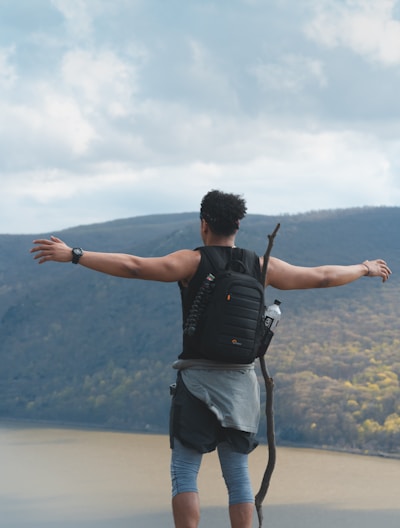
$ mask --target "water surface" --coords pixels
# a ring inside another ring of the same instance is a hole
[[[167,436],[162,436],[3,424],[0,428],[0,528],[149,528],[173,528],[170,510],[169,445]],[[265,528],[377,528],[400,528],[400,460],[353,455],[307,449],[277,448],[277,463],[264,508]],[[201,528],[229,527],[226,505],[226,494],[216,455],[213,453],[204,457],[199,480],[202,514]],[[266,446],[259,446],[249,458],[255,491],[260,483],[266,460]]]

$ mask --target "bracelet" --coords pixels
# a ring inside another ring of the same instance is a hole
[[[369,276],[370,274],[370,269],[366,262],[369,262],[367,261],[363,262],[362,265],[366,267],[367,271],[367,274],[366,272],[365,276]]]

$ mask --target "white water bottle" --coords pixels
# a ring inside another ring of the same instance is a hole
[[[273,332],[275,332],[276,328],[280,322],[281,314],[280,306],[281,302],[279,300],[275,300],[274,303],[266,308],[264,320],[265,326],[267,328]]]

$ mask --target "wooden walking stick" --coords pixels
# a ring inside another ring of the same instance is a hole
[[[265,359],[266,352],[273,335],[271,330],[267,340],[263,344],[262,350],[260,349],[259,359],[266,390],[266,408],[265,406],[268,449],[268,461],[259,490],[255,497],[255,505],[258,517],[259,524],[259,528],[261,528],[263,520],[262,505],[268,490],[272,474],[275,466],[276,458],[275,436],[274,427],[273,402],[273,380],[269,375]],[[262,272],[262,279],[264,286],[266,277],[268,262],[276,234],[280,227],[279,222],[272,234],[268,236],[269,242],[264,257]]]

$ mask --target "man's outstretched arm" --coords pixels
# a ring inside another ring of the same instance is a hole
[[[355,281],[364,276],[375,277],[380,277],[384,283],[389,278],[391,271],[387,264],[384,260],[380,259],[368,261],[359,264],[349,265],[327,265],[315,267],[307,267],[295,266],[279,259],[271,257],[269,261],[266,281],[266,285],[270,285],[278,289],[285,290],[323,288],[341,286]]]
[[[200,253],[190,250],[181,250],[162,257],[145,258],[133,255],[121,253],[108,253],[85,251],[79,261],[79,264],[92,270],[119,277],[168,282],[187,281],[195,274],[200,258]],[[30,251],[35,254],[34,258],[41,264],[48,262],[72,262],[72,248],[60,239],[53,236],[48,239],[42,239],[34,240],[34,246]]]

